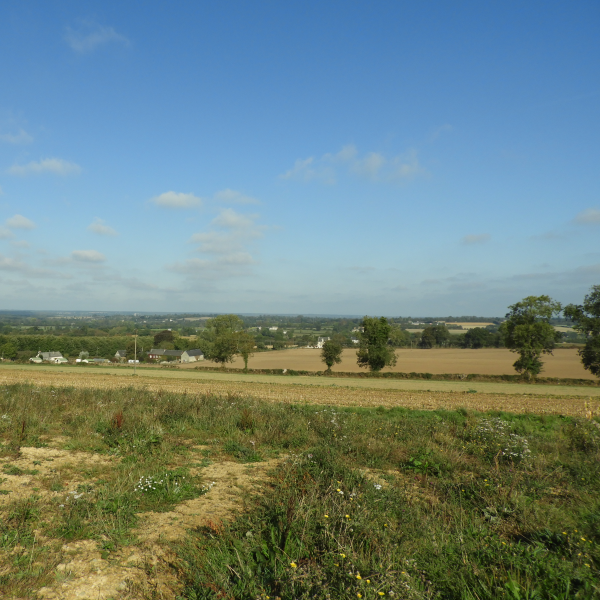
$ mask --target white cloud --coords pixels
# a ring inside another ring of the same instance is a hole
[[[17,240],[19,241],[14,241],[10,243],[15,247],[20,248],[26,248],[30,247],[30,243],[24,240]]]
[[[190,241],[198,245],[197,250],[200,254],[208,255],[210,258],[195,258],[168,266],[169,270],[193,276],[201,276],[216,279],[249,274],[248,267],[254,265],[256,261],[249,251],[248,246],[254,241],[263,237],[265,228],[257,224],[258,215],[254,214],[248,215],[242,214],[230,209],[224,209],[212,222],[208,231],[198,232],[191,237]]]
[[[129,45],[129,40],[124,36],[116,32],[114,28],[102,26],[90,21],[83,21],[77,31],[70,27],[66,27],[65,40],[73,50],[80,53],[84,53],[92,51],[99,46],[110,43],[121,43],[125,45]]]
[[[27,218],[19,214],[15,214],[14,216],[6,220],[5,225],[12,229],[28,229],[26,230],[34,229],[36,226],[34,222]]]
[[[79,262],[97,263],[106,261],[105,256],[101,253],[95,250],[76,250],[71,253],[72,259]]]
[[[251,197],[245,195],[240,192],[230,189],[226,189],[216,193],[214,197],[216,201],[220,201],[225,203],[245,205],[248,204],[260,204],[260,201],[258,199]]]
[[[93,223],[90,224],[87,229],[99,235],[113,237],[118,235],[117,231],[110,226],[106,225],[104,220],[96,217]]]
[[[13,144],[28,144],[33,142],[33,137],[21,128],[17,133],[8,133],[0,134],[0,141],[1,141]]]
[[[202,199],[191,193],[180,193],[172,191],[169,191],[154,197],[150,201],[160,207],[169,208],[181,209],[199,207],[202,203]]]
[[[353,145],[346,145],[336,154],[326,153],[321,158],[309,157],[305,159],[298,159],[292,168],[281,175],[280,179],[285,179],[305,181],[319,181],[330,184],[335,183],[341,169],[360,177],[366,178],[376,182],[409,179],[427,172],[419,163],[417,151],[412,149],[404,154],[393,156],[389,158],[380,153],[372,152],[360,157],[357,148]]]
[[[7,172],[12,175],[25,176],[31,174],[37,174],[50,173],[62,176],[77,174],[81,171],[81,167],[74,163],[62,159],[54,158],[48,158],[38,161],[33,161],[25,165],[15,165],[9,168]]]
[[[467,245],[484,243],[489,241],[491,238],[490,234],[485,233],[481,234],[471,234],[464,236],[461,240],[462,243]]]
[[[14,235],[8,228],[0,226],[0,240],[7,239],[11,239],[15,236]]]
[[[574,223],[578,224],[587,225],[591,225],[600,224],[600,210],[595,208],[589,208],[579,213],[574,219]]]

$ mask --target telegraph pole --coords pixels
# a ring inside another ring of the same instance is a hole
[[[134,345],[134,376],[136,376],[137,358],[137,329],[135,330]]]

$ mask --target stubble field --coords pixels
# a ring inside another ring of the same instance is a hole
[[[440,374],[444,373],[485,374],[493,375],[516,374],[512,365],[518,356],[505,349],[452,349],[400,349],[396,350],[397,364],[394,368],[386,368],[381,372],[410,372]],[[300,348],[296,349],[256,353],[249,361],[249,369],[286,369],[316,371],[322,371],[325,367],[320,358],[321,351],[317,349]],[[583,368],[576,349],[556,349],[554,354],[543,358],[545,367],[542,376],[549,377],[583,379],[594,379],[596,378]],[[334,366],[334,371],[347,372],[365,371],[356,365],[356,350],[346,348],[343,352],[342,363]],[[192,368],[196,366],[214,367],[214,363],[202,362],[182,366],[182,368]],[[231,366],[240,369],[244,367],[243,360],[238,357]]]

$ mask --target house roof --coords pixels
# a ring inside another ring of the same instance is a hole
[[[193,350],[188,350],[186,351],[188,356],[199,356],[203,355],[203,351],[199,349],[191,349]]]
[[[179,350],[164,350],[163,353],[163,355],[168,356],[174,356],[181,357],[183,353],[183,351]]]
[[[120,350],[116,350],[118,351],[116,352],[122,356],[126,355],[126,350],[124,349]]]
[[[38,355],[40,355],[45,359],[62,357],[62,353],[58,351],[53,351],[49,352],[39,352]]]

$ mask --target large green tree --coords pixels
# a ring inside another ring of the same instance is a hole
[[[513,365],[516,371],[523,374],[528,378],[535,377],[543,370],[543,364],[540,357],[544,354],[552,354],[556,342],[560,339],[561,335],[550,323],[550,319],[561,312],[561,304],[554,301],[547,295],[540,296],[530,296],[508,307],[510,311],[506,316],[506,320],[501,326],[500,330],[503,336],[505,345],[513,352],[519,353],[520,357]]]
[[[331,372],[332,365],[341,363],[342,346],[340,343],[333,340],[327,340],[323,345],[321,353],[321,359],[327,366],[327,372]]]
[[[223,367],[229,362],[233,362],[235,356],[239,351],[240,336],[243,332],[243,322],[241,318],[236,315],[230,314],[226,315],[220,315],[211,319],[207,320],[201,339],[200,345],[204,353],[206,359],[217,363],[221,363]]]
[[[360,367],[368,367],[372,372],[377,372],[386,366],[394,366],[397,360],[394,350],[388,343],[392,327],[385,317],[376,318],[365,316],[362,321],[363,332],[359,334],[359,347],[357,351],[357,362]]]
[[[588,370],[593,374],[600,377],[600,285],[593,285],[589,294],[585,296],[583,305],[578,305],[570,304],[565,307],[564,314],[574,322],[574,328],[578,331],[585,335],[587,339],[584,348],[579,350],[584,368]]]

